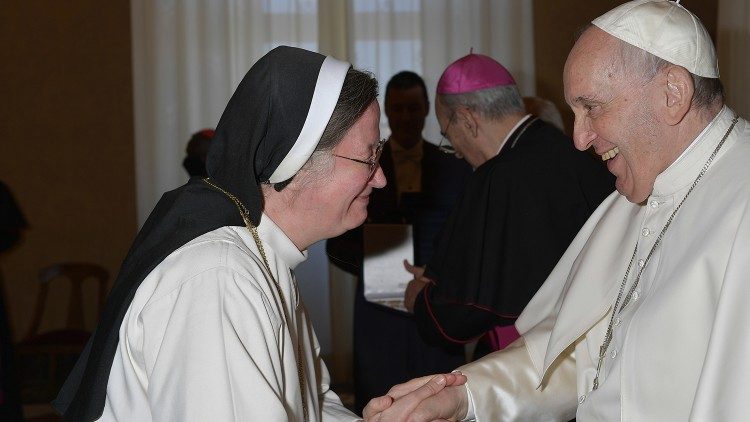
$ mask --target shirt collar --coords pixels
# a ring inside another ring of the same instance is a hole
[[[731,124],[734,112],[725,105],[718,114],[672,164],[656,177],[652,196],[659,196],[671,195],[693,183],[698,174],[697,170],[701,168],[710,156],[718,143],[723,137]]]
[[[530,114],[526,114],[525,116],[521,118],[507,134],[500,145],[496,154],[496,155],[500,153],[505,145],[511,137],[512,137],[522,124],[532,117],[532,115]]]
[[[306,260],[308,255],[307,250],[301,252],[287,236],[275,223],[267,214],[263,213],[260,224],[258,227],[258,233],[260,238],[267,250],[271,249],[290,269],[294,269],[297,265]]]

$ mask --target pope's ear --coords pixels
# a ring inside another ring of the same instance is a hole
[[[665,100],[665,117],[668,124],[675,125],[682,121],[682,120],[689,110],[692,102],[694,91],[693,79],[689,72],[684,68],[677,66],[669,66],[666,70],[666,85],[664,90]]]

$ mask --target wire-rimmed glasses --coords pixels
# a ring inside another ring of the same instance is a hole
[[[344,156],[336,154],[332,154],[333,156],[364,164],[369,165],[369,172],[368,179],[372,176],[378,167],[379,160],[383,150],[387,138],[383,138],[377,143],[373,152],[373,156],[367,160],[363,160]]]
[[[440,135],[441,133],[441,139],[438,145],[440,151],[447,154],[451,154],[455,155],[456,151],[450,142],[448,138],[447,133],[451,125],[455,118],[456,114],[452,113],[447,125],[446,126],[445,130],[441,130]]]

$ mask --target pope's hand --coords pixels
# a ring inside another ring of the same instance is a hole
[[[465,387],[466,377],[459,373],[453,373],[417,378],[406,383],[397,385],[389,390],[388,395],[372,399],[365,408],[363,414],[365,421],[390,422],[408,421],[412,422],[423,421],[446,420],[453,421],[462,419],[466,415],[468,399]]]

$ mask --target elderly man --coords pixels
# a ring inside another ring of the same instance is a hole
[[[590,155],[575,150],[569,138],[553,126],[527,113],[513,77],[500,63],[484,55],[470,54],[447,66],[437,85],[436,113],[440,126],[456,152],[475,168],[461,199],[444,226],[422,278],[418,269],[413,271],[416,276],[407,289],[406,307],[412,306],[420,333],[429,343],[467,343],[487,333],[478,347],[476,357],[501,348],[517,338],[513,323],[548,275],[582,225],[604,198],[614,190],[613,179],[604,166]]]
[[[715,52],[708,33],[696,17],[677,3],[661,0],[637,0],[618,7],[595,20],[575,44],[566,63],[564,76],[565,96],[576,115],[574,142],[579,149],[593,147],[617,178],[617,193],[606,199],[587,222],[516,324],[523,338],[507,348],[461,369],[468,376],[468,388],[456,386],[439,391],[442,385],[426,384],[440,393],[417,405],[425,390],[402,396],[423,379],[390,391],[397,400],[380,419],[392,421],[413,410],[421,417],[455,419],[476,417],[479,421],[517,420],[597,420],[670,421],[747,420],[750,404],[743,392],[749,370],[750,338],[743,334],[750,317],[748,275],[750,247],[750,124],[724,105]],[[391,397],[375,399],[366,411],[370,416],[391,404]]]

